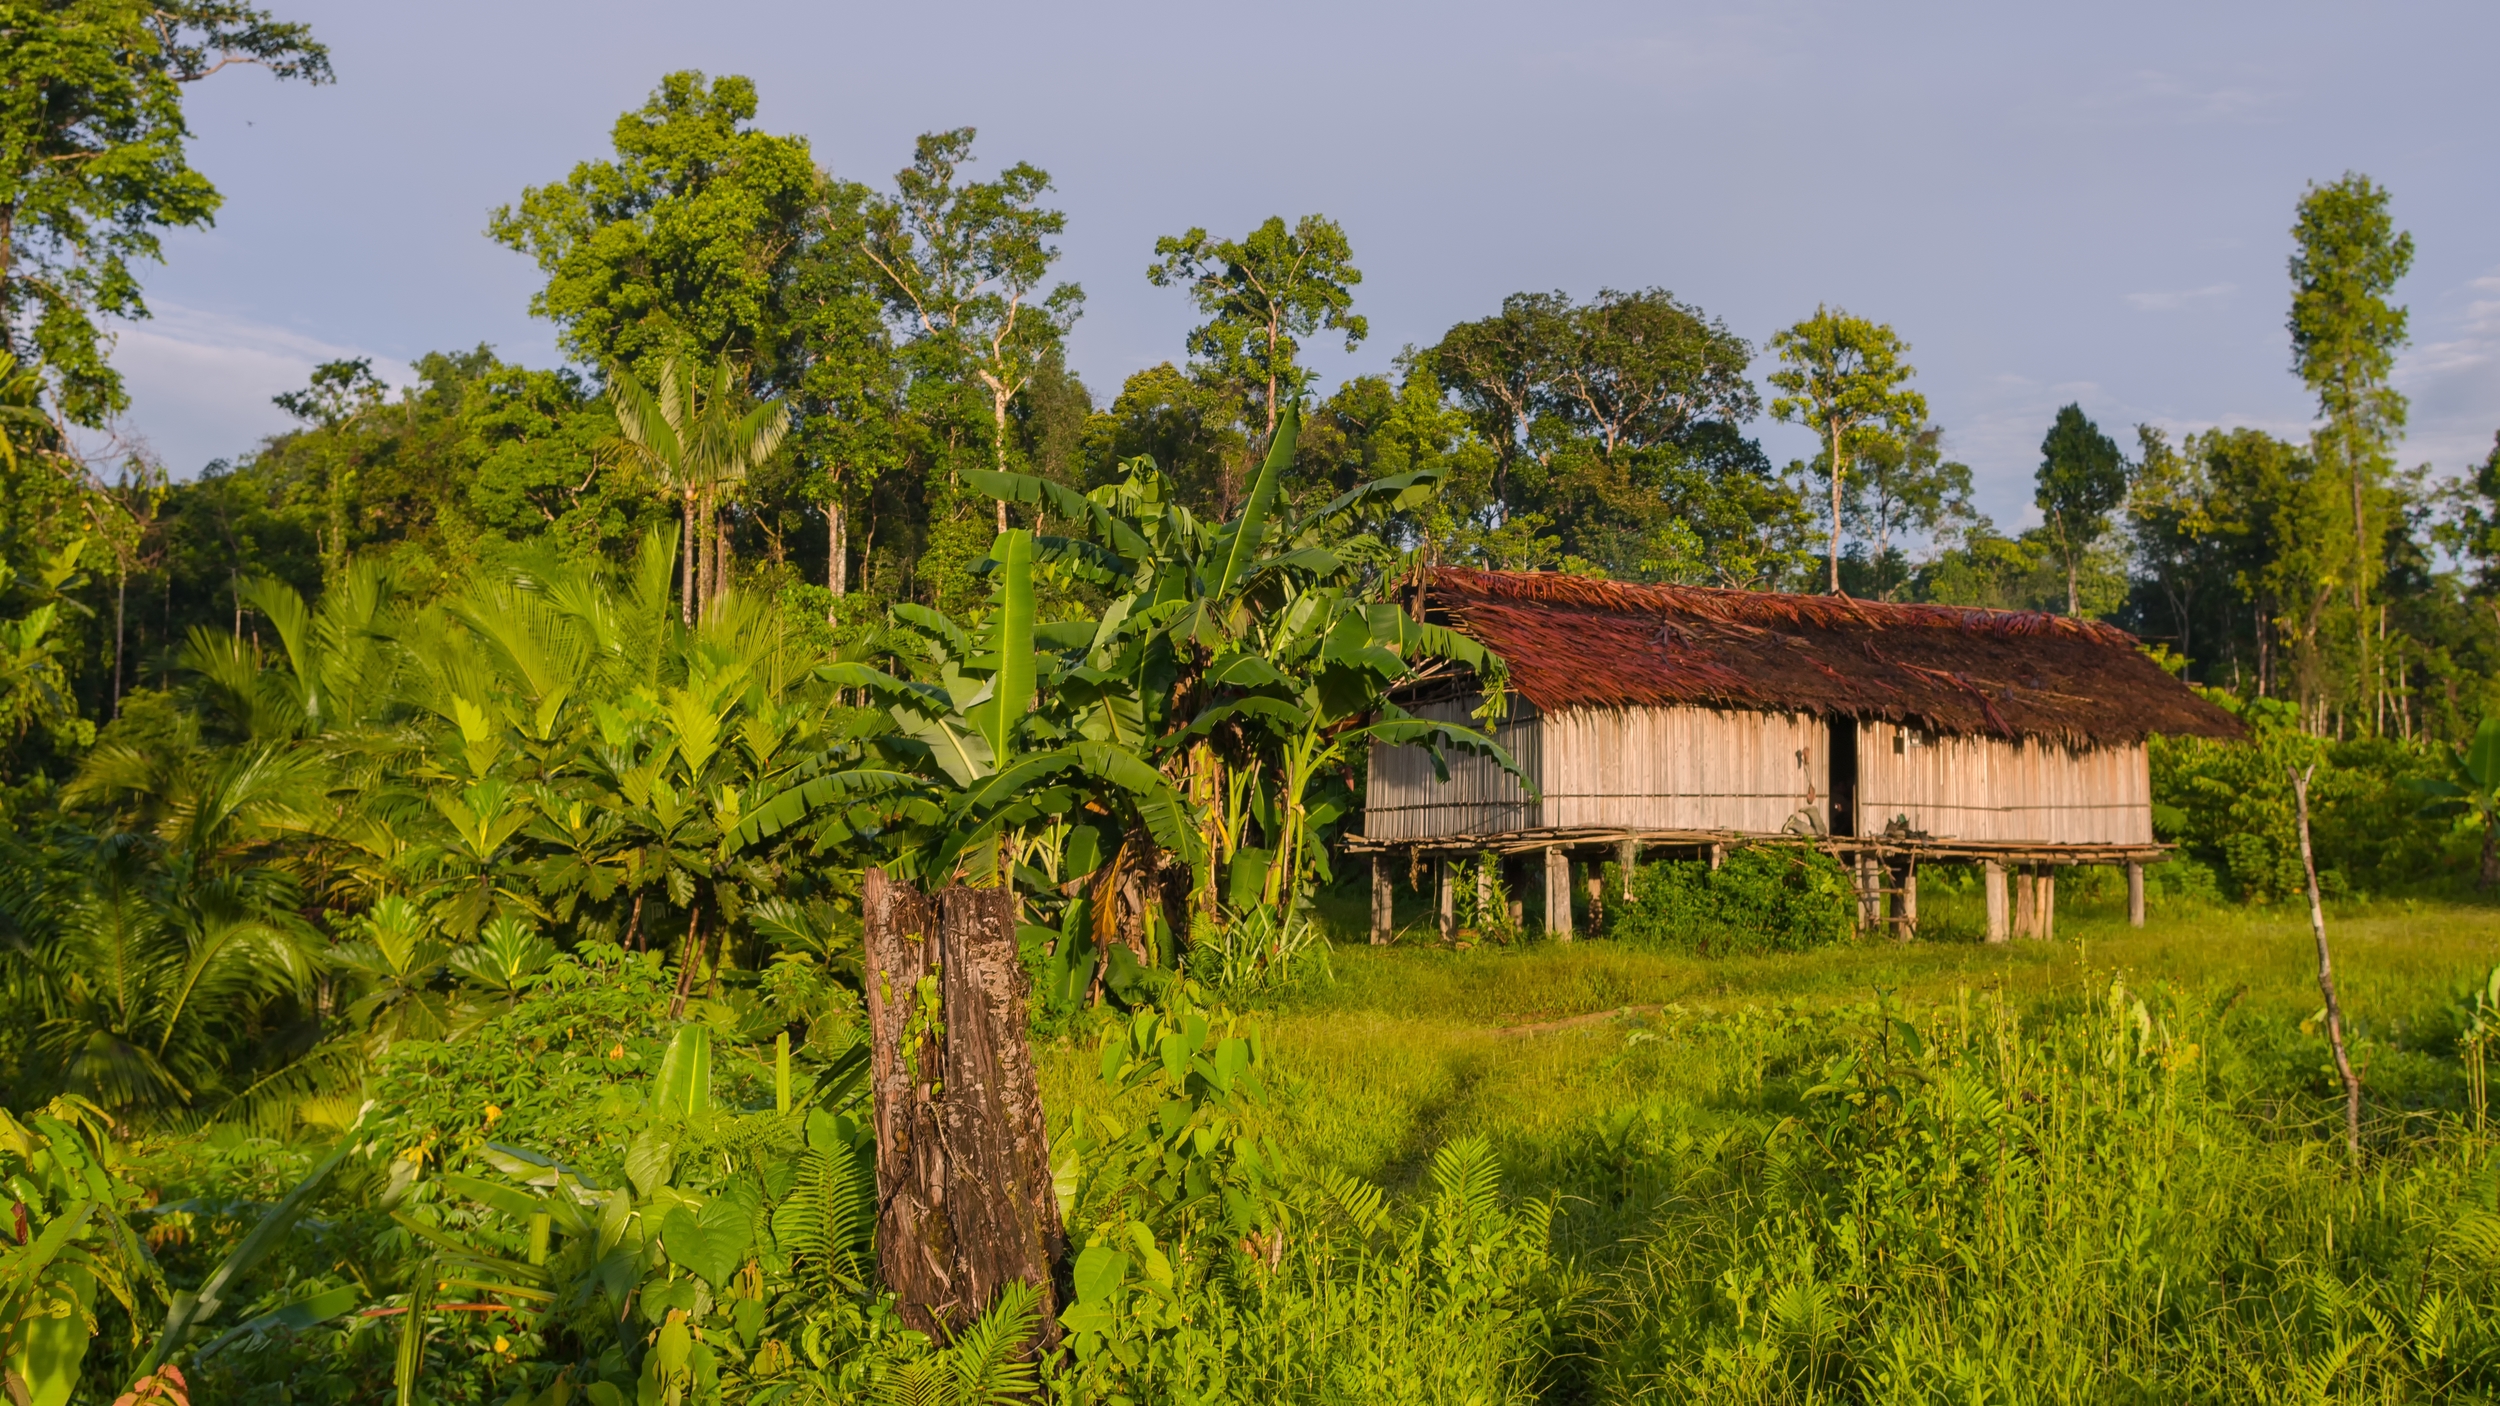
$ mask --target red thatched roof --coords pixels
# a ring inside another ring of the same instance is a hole
[[[2131,634],[2099,622],[2043,614],[1689,587],[1634,585],[1549,573],[1490,572],[1442,568],[1431,579],[1428,609],[1503,656],[1513,689],[1540,710],[1690,705],[1801,712],[1900,722],[1946,733],[2042,737],[2077,746],[2137,742],[2150,733],[2237,737],[2241,725],[2140,653]]]

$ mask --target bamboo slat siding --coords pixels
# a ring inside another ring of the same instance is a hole
[[[1808,714],[1681,708],[1578,709],[1546,715],[1543,740],[1542,824],[1549,827],[1605,826],[1632,829],[1721,829],[1757,833],[1780,833],[1796,818],[1799,828],[1823,829],[1827,819],[1827,731],[1822,721]]]
[[[1529,803],[1520,782],[1489,759],[1469,753],[1445,752],[1448,783],[1437,780],[1429,754],[1420,747],[1375,747],[1370,750],[1363,835],[1370,839],[1409,840],[1499,833],[1538,826],[1537,807]],[[1514,697],[1511,715],[1493,731],[1494,737],[1532,778],[1541,772],[1541,721],[1532,709]],[[1479,699],[1469,698],[1413,707],[1414,716],[1466,724]]]
[[[2069,844],[2151,844],[2148,752],[2141,743],[2076,750],[2034,737],[2018,741],[1972,736],[1940,736],[1883,722],[1861,724],[1858,815],[1861,834],[1878,835],[1898,816],[1906,816],[1910,828],[1940,840]]]
[[[1522,708],[1495,735],[1542,789],[1542,804],[1531,804],[1519,783],[1488,760],[1450,753],[1448,783],[1436,781],[1428,754],[1416,747],[1372,749],[1363,833],[1371,840],[1415,840],[1551,827],[1614,826],[1635,829],[1721,829],[1778,834],[1803,812],[1820,829],[1828,819],[1826,726],[1809,715],[1674,708],[1574,710],[1540,717]],[[1466,700],[1416,707],[1417,716],[1464,722],[1475,702]]]

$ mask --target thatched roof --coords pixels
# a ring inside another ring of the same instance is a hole
[[[1427,609],[1503,656],[1513,690],[1541,710],[1686,705],[1799,712],[1910,724],[1941,733],[2039,737],[2077,746],[2138,742],[2151,733],[2235,738],[2242,727],[2142,654],[2129,633],[2099,622],[2043,614],[1702,588],[1614,583],[1552,573],[1491,572],[1442,568],[1431,575]]]

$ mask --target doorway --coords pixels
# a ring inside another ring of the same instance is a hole
[[[1859,726],[1854,718],[1835,717],[1828,720],[1829,788],[1829,833],[1836,837],[1857,835],[1856,813],[1859,779]]]

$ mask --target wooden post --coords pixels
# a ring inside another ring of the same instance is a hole
[[[1525,928],[1524,886],[1526,865],[1515,856],[1505,854],[1501,861],[1506,894],[1507,926],[1513,934],[1524,934]]]
[[[2028,939],[2037,937],[2037,888],[2035,866],[2023,864],[2016,866],[2014,874],[2014,905],[2013,926],[2016,937]]]
[[[1602,930],[1604,898],[1604,887],[1601,866],[1592,861],[1584,878],[1584,882],[1589,902],[1589,917],[1591,936],[1598,935]]]
[[[1914,855],[1900,861],[1893,870],[1896,889],[1893,918],[1898,938],[1907,940],[1914,936],[1918,918],[1917,907],[1917,865]]]
[[[1724,844],[1714,843],[1708,846],[1708,861],[1710,869],[1714,872],[1721,868],[1725,860],[1727,848]]]
[[[1010,890],[952,887],[930,895],[891,880],[872,866],[863,881],[864,949],[878,1196],[875,1238],[881,1280],[895,1293],[901,1318],[919,1331],[944,1334],[961,1328],[990,1306],[1007,1283],[1022,1280],[1041,1291],[1041,1341],[1056,1341],[1054,1266],[1067,1254],[1037,1084],[1028,1046],[1027,981],[1018,953],[1015,897]]]
[[[2056,870],[2054,866],[2044,865],[2039,869],[2037,899],[2037,918],[2038,930],[2035,936],[2042,940],[2054,940]]]
[[[1475,911],[1477,927],[1480,936],[1492,926],[1490,915],[1492,903],[1494,869],[1496,862],[1490,850],[1478,853],[1476,872],[1476,898]]]
[[[1858,927],[1862,934],[1881,924],[1882,919],[1881,869],[1876,856],[1871,853],[1861,853],[1856,860],[1856,869],[1858,900]]]
[[[1572,940],[1572,908],[1570,886],[1570,860],[1568,852],[1556,846],[1545,850],[1545,931],[1550,939],[1563,942]]]
[[[1439,939],[1446,944],[1455,942],[1455,930],[1456,861],[1446,856],[1437,861],[1438,874],[1437,910]]]
[[[2145,878],[2143,863],[2139,862],[2129,862],[2126,867],[2128,919],[2130,927],[2139,928],[2145,927],[2146,913]]]
[[[1983,880],[1986,920],[1986,940],[1991,943],[2001,943],[2008,940],[2010,933],[2005,866],[1997,861],[1983,861]]]
[[[1639,855],[1639,845],[1637,840],[1627,836],[1618,841],[1617,850],[1621,897],[1628,901],[1634,896],[1634,887]]]
[[[1370,940],[1373,945],[1385,945],[1391,940],[1394,914],[1394,896],[1388,855],[1376,852],[1371,858],[1372,878],[1372,928]]]

